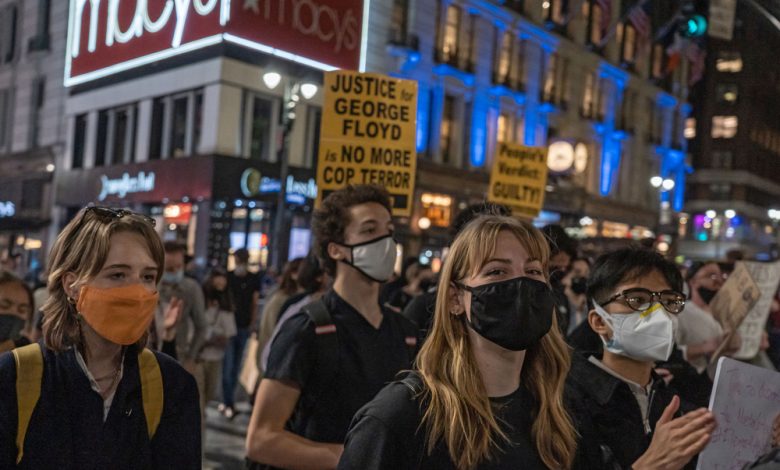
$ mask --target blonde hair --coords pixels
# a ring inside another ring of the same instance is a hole
[[[442,439],[456,468],[469,469],[486,460],[490,460],[501,442],[508,439],[495,416],[472,351],[465,315],[453,315],[448,309],[454,283],[478,272],[495,251],[499,234],[505,230],[515,235],[528,252],[529,257],[541,260],[546,277],[550,249],[543,235],[529,223],[503,216],[481,216],[467,225],[455,239],[441,272],[432,329],[417,358],[417,367],[424,383],[423,398],[426,405],[422,423],[427,429],[427,450],[430,454],[438,442]],[[534,421],[532,435],[539,454],[546,467],[558,469],[571,467],[576,449],[576,433],[571,420],[564,408],[562,399],[565,380],[570,364],[569,352],[554,318],[553,326],[537,345],[527,350],[520,380],[538,402],[538,409],[533,410]]]
[[[102,269],[108,256],[111,237],[118,232],[129,232],[141,235],[146,242],[151,256],[157,265],[156,282],[160,280],[164,267],[164,253],[162,241],[147,217],[123,211],[121,216],[105,216],[87,207],[80,211],[58,236],[49,255],[48,298],[42,309],[44,319],[43,326],[44,343],[49,348],[57,352],[63,351],[69,347],[81,345],[81,337],[77,310],[73,300],[69,298],[63,284],[65,275],[69,273],[75,274],[77,279],[70,287],[82,285],[94,279]],[[147,334],[137,343],[141,348],[146,344]]]

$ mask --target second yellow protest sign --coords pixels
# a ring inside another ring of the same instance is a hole
[[[410,216],[412,211],[416,168],[416,137],[417,85],[415,81],[397,79],[377,74],[370,74],[347,71],[333,71],[325,74],[325,92],[317,172],[318,197],[317,206],[329,194],[350,184],[375,184],[385,187],[392,196],[393,215]]]
[[[492,170],[488,192],[488,201],[512,207],[516,214],[535,218],[541,210],[544,200],[548,169],[546,160],[547,150],[542,147],[529,147],[517,144],[505,143],[498,143]]]

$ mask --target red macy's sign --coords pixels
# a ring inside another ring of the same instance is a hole
[[[364,65],[366,16],[369,0],[70,0],[66,57],[65,86],[72,86],[183,53],[222,42],[230,42],[324,70],[343,69],[361,69]]]

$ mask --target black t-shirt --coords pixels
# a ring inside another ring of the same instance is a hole
[[[420,337],[425,338],[433,322],[437,292],[434,288],[432,291],[426,292],[416,297],[410,301],[402,311],[402,315],[416,324],[420,331]]]
[[[422,421],[421,402],[419,396],[406,381],[389,384],[369,403],[358,412],[353,421],[338,468],[340,470],[372,470],[419,469],[432,470],[457,468],[450,458],[445,442],[441,441],[429,456],[426,450],[427,435],[425,429],[419,428]],[[477,468],[481,470],[496,469],[522,469],[527,470],[546,469],[538,454],[531,433],[533,423],[532,412],[536,406],[532,395],[522,386],[506,397],[490,398],[496,417],[509,437],[509,442],[501,442],[499,450],[494,451],[492,460],[480,463]],[[418,378],[410,381],[421,383]]]
[[[248,272],[243,276],[239,276],[233,271],[228,274],[228,287],[232,295],[235,307],[235,316],[237,328],[249,328],[252,317],[252,301],[255,292],[259,292],[261,282],[260,275],[256,273]]]
[[[407,320],[397,314],[383,310],[384,317],[379,328],[375,329],[361,314],[334,292],[330,291],[322,298],[333,319],[338,337],[338,362],[336,376],[319,383],[317,372],[317,350],[315,326],[306,312],[298,313],[285,322],[271,345],[265,377],[269,379],[292,381],[301,388],[301,397],[288,427],[292,432],[318,442],[343,443],[353,415],[401,371],[411,368],[413,357],[406,343],[408,331],[414,331],[413,325],[403,325]]]

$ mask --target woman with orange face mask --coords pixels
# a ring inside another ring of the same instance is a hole
[[[44,306],[43,341],[0,355],[0,468],[53,468],[70,469],[93,468],[201,468],[200,416],[195,380],[172,359],[146,349],[147,334],[158,302],[157,285],[162,274],[164,258],[163,247],[151,218],[128,211],[99,207],[89,207],[79,212],[58,236],[49,258],[48,299]]]

